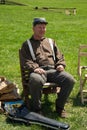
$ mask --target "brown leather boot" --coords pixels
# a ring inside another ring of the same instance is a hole
[[[67,116],[67,114],[65,110],[60,108],[57,108],[56,111],[59,117],[64,118],[68,117]]]

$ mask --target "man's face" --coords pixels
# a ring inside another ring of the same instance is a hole
[[[46,25],[44,24],[37,24],[37,25],[33,27],[34,35],[35,36],[41,38],[43,37],[46,31]]]

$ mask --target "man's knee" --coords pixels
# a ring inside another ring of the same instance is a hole
[[[37,85],[38,84],[42,85],[46,82],[45,81],[41,75],[36,73],[31,73],[30,77],[29,82]]]
[[[66,82],[71,84],[72,86],[75,82],[75,81],[74,77],[70,74],[64,71],[63,73],[62,71],[62,77],[63,75]]]

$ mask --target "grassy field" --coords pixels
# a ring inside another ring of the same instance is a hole
[[[64,53],[67,65],[66,71],[67,71],[73,75],[77,81],[71,94],[67,104],[66,105],[66,109],[69,114],[67,119],[60,119],[54,111],[55,109],[55,104],[54,100],[56,99],[56,95],[50,95],[49,98],[49,102],[45,102],[43,98],[43,107],[45,114],[46,117],[49,117],[62,122],[69,123],[71,128],[70,130],[87,130],[87,102],[84,106],[80,103],[80,99],[77,99],[76,96],[79,90],[79,79],[77,73],[78,52],[78,48],[80,44],[87,44],[87,0],[49,0],[17,0],[13,0],[11,1],[6,1],[5,5],[0,4],[0,75],[3,76],[17,84],[19,88],[21,93],[22,90],[21,79],[19,63],[18,50],[21,46],[24,41],[32,35],[32,21],[34,17],[45,17],[49,23],[47,26],[47,32],[45,36],[50,37],[55,39],[58,45],[58,46],[62,51]],[[13,130],[47,130],[49,129],[36,125],[27,126],[23,124],[9,122],[4,114],[0,115],[0,129],[3,130],[8,130],[6,129]],[[51,10],[45,10],[41,9],[44,7],[67,8],[74,8],[78,9],[76,15],[70,14],[72,15],[66,15],[64,11],[65,10],[61,11],[57,9]],[[37,7],[40,9],[36,10],[35,11],[35,7]],[[84,62],[87,63],[87,61]]]

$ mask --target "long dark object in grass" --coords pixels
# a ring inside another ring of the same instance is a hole
[[[6,112],[8,113],[7,116],[7,117],[13,121],[22,122],[28,124],[36,124],[50,128],[56,130],[69,130],[70,127],[69,124],[60,122],[53,119],[51,119],[47,117],[41,115],[34,112],[29,112],[29,110],[25,107],[27,106],[23,105],[20,107],[15,107],[15,102],[12,103],[10,102],[5,104],[8,104],[4,106],[6,107],[4,107]]]
[[[62,9],[60,10],[67,9],[77,9],[75,8],[64,8],[52,7],[44,7],[40,8],[36,6],[35,9],[59,9],[57,10]]]
[[[38,10],[51,11],[60,12],[58,13],[65,12],[65,14],[69,15],[72,14],[76,15],[76,8],[63,8],[51,7],[43,7],[41,8],[36,6],[36,7],[33,9]]]

